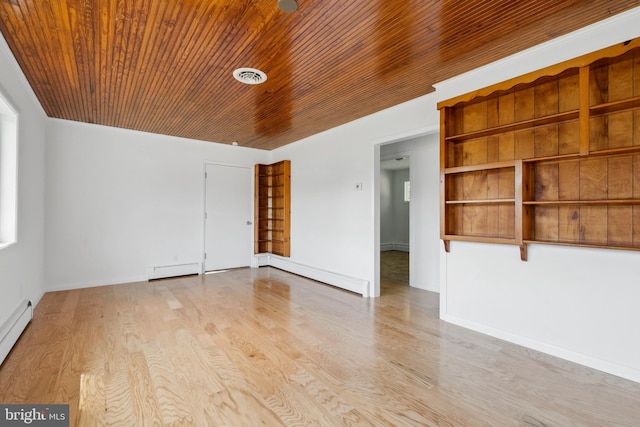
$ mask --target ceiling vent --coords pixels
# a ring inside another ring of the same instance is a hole
[[[278,6],[280,10],[286,13],[290,13],[296,11],[298,7],[297,1],[295,0],[279,0],[278,2]]]
[[[233,75],[235,79],[245,84],[253,85],[262,83],[266,81],[267,77],[265,73],[259,70],[251,68],[241,68],[234,70]]]

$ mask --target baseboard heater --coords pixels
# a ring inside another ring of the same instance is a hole
[[[31,301],[26,300],[19,304],[18,306],[7,320],[0,327],[0,365],[2,363],[26,327],[32,319],[33,315],[33,309]]]
[[[180,264],[161,266],[156,266],[149,269],[148,279],[153,280],[192,275],[196,275],[201,273],[201,263],[186,263],[184,264]]]

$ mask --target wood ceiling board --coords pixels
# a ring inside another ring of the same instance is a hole
[[[222,143],[239,141],[241,145],[269,150],[432,92],[433,84],[640,5],[640,0],[542,1],[425,1],[359,0],[348,2],[300,0],[298,11],[286,15],[277,9],[277,0],[93,0],[0,0],[0,29],[48,116],[53,117]],[[240,67],[254,67],[267,72],[268,80],[261,85],[247,86],[233,80],[232,71]]]

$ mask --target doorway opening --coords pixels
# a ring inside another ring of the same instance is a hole
[[[386,293],[394,287],[401,286],[410,286],[410,254],[411,202],[410,157],[409,153],[397,153],[393,145],[382,147],[380,166],[380,270],[381,292]]]

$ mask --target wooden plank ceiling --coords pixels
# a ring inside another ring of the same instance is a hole
[[[440,1],[436,0],[299,0],[298,10],[290,15],[280,11],[275,0],[0,0],[0,29],[47,114],[53,117],[222,143],[237,141],[243,146],[272,149],[433,91],[432,84],[640,5],[640,0],[535,0]],[[232,78],[233,69],[250,66],[265,71],[269,79],[261,85],[243,85]]]

